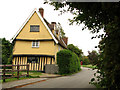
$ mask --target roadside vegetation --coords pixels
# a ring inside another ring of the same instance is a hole
[[[5,82],[9,82],[12,81],[25,79],[34,78],[39,78],[40,76],[41,74],[42,76],[42,73],[38,71],[29,71],[29,77],[25,76],[21,76],[19,79],[15,78],[5,79]],[[10,72],[5,74],[10,74],[8,75],[13,74],[13,76],[17,76],[17,72],[12,72],[14,73]],[[19,74],[19,75],[23,75],[28,73],[24,71],[20,71]],[[0,82],[3,82],[3,80],[0,80]]]
[[[84,26],[82,30],[86,29],[95,35],[90,39],[97,38],[101,38],[101,42],[100,40],[98,47],[97,45],[96,48],[99,48],[99,53],[98,60],[93,64],[97,66],[98,72],[96,72],[100,74],[100,78],[96,76],[97,79],[92,79],[92,82],[94,82],[102,87],[105,87],[109,89],[107,90],[116,89],[114,90],[119,90],[120,86],[120,64],[120,38],[120,17],[119,19],[120,13],[120,9],[119,11],[120,6],[120,2],[98,2],[88,3],[90,2],[65,2],[67,1],[61,2],[56,2],[48,0],[43,3],[48,4],[49,4],[55,7],[54,10],[58,10],[62,13],[70,12],[72,13],[74,17],[71,19],[69,19],[70,23],[70,25],[73,25],[75,22],[77,25],[84,24]],[[102,34],[101,32],[102,30]]]
[[[98,57],[99,54],[94,50],[90,52],[89,50],[88,52],[88,56],[85,56],[82,51],[82,49],[80,49],[76,46],[72,44],[69,44],[67,47],[67,49],[62,50],[57,53],[57,61],[59,68],[59,74],[64,75],[69,75],[73,74],[78,71],[82,69],[80,67],[80,69],[75,71],[74,68],[76,67],[74,67],[75,63],[79,63],[81,66],[89,68],[95,69],[97,68],[95,64],[96,61],[97,63]],[[73,69],[74,71],[72,71]]]
[[[6,38],[0,38],[0,64],[11,64],[12,62],[12,55],[13,43],[10,43],[10,41],[5,39]],[[1,59],[2,59],[2,60],[1,61]]]
[[[96,68],[95,64],[94,66],[90,64],[91,65],[80,65],[83,67],[92,68],[90,69],[95,69]]]
[[[64,75],[67,74],[65,75],[69,74],[67,75],[80,71],[80,62],[78,56],[76,54],[69,50],[64,49],[64,50],[59,51],[57,54],[57,63],[59,67],[59,74],[63,75],[64,73]]]

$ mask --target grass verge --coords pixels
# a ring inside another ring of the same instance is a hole
[[[89,65],[82,65],[82,67],[85,67],[95,69],[96,67],[97,66]]]
[[[30,71],[29,73],[29,77],[23,76],[18,79],[16,78],[5,79],[5,82],[7,82],[19,80],[32,78],[39,78],[40,76],[41,74],[42,76],[42,73],[38,71]],[[21,70],[20,75],[27,74],[27,72],[22,72]],[[17,72],[14,72],[14,75],[17,76]],[[0,82],[4,83],[3,82],[3,80],[0,80]],[[13,74],[9,72],[9,73],[6,74]]]

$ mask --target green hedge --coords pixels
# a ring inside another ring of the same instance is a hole
[[[62,74],[70,74],[76,72],[80,70],[80,62],[78,56],[74,53],[69,50],[64,49],[64,50],[59,51],[57,54],[57,63],[59,67],[59,73]]]

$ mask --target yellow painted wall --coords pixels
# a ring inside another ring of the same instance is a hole
[[[55,46],[55,53],[54,51],[55,55],[55,63],[57,63],[57,58],[56,60],[57,54],[58,50],[59,52],[59,46],[61,51],[62,49],[64,48],[57,44]]]
[[[40,41],[39,48],[33,48],[32,45],[32,41],[16,41],[13,51],[13,55],[20,54],[35,54],[48,55],[55,55],[55,50],[54,41]]]
[[[17,39],[35,39],[33,40],[42,39],[52,39],[52,38],[48,31],[41,20],[40,19],[36,12],[33,14],[33,15],[24,27],[21,31],[16,38]],[[39,32],[30,32],[30,25],[40,25],[40,29]]]
[[[35,62],[36,63],[27,63],[27,57],[14,57],[13,60],[13,65],[19,65],[17,64],[22,65],[27,65],[28,64],[29,66],[29,70],[32,70],[43,71],[44,69],[45,64],[51,64],[51,58],[49,57],[41,57],[39,58],[37,63]],[[27,68],[27,66],[20,66],[20,68],[19,66],[20,70],[26,70]],[[56,64],[55,63],[52,57],[52,64]],[[17,66],[14,66],[13,69],[16,70],[17,68]],[[46,61],[47,58],[47,63]]]
[[[56,53],[59,51],[63,49],[64,48],[59,45],[56,45]]]
[[[61,49],[62,47],[60,45],[54,45],[54,41],[40,41],[39,48],[33,48],[32,45],[32,41],[16,41],[14,47],[13,51],[13,55],[17,55],[20,54],[18,55],[23,54],[21,55],[26,54],[32,54],[37,55],[35,54],[44,55],[55,55],[55,62],[52,63],[56,63],[56,53],[60,50],[58,49],[60,47],[57,46],[60,46]],[[23,28],[16,38],[17,39],[27,39],[31,40],[46,39],[52,39],[51,35],[50,34],[46,28],[43,23],[40,19],[36,12],[35,12],[28,22],[27,23]],[[40,29],[39,32],[30,32],[30,25],[40,25]],[[23,63],[27,64],[27,57],[23,57],[23,61],[21,62],[25,62]],[[48,62],[46,63],[50,64],[50,58],[48,58]],[[15,64],[15,57],[13,60],[13,64]],[[18,57],[16,57],[16,62],[18,62]]]

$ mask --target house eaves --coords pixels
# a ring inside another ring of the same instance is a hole
[[[48,26],[45,22],[41,15],[37,10],[36,8],[35,8],[26,20],[17,32],[13,37],[11,40],[12,41],[14,41],[19,34],[23,28],[27,23],[35,12],[36,12],[39,17],[48,31],[52,37],[56,44],[57,43],[58,45],[58,40],[56,39]]]

